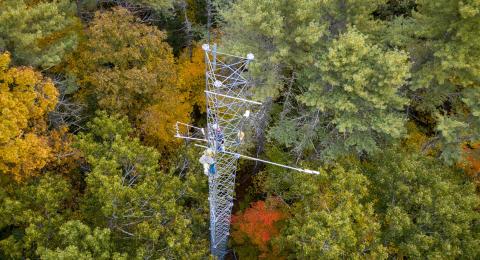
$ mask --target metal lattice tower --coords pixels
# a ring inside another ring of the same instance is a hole
[[[310,174],[318,174],[318,172],[279,164],[239,154],[239,148],[242,144],[248,121],[255,118],[255,112],[260,107],[261,103],[250,100],[252,83],[246,75],[249,65],[254,59],[253,54],[249,54],[245,57],[230,55],[218,52],[215,45],[205,44],[201,47],[205,50],[206,78],[207,129],[200,128],[177,122],[176,128],[177,132],[176,137],[190,140],[207,142],[207,146],[199,146],[213,151],[214,169],[212,174],[208,174],[209,189],[211,253],[221,259],[226,255],[234,195],[236,168],[238,159],[242,158],[271,164]]]
[[[247,119],[245,115],[252,105],[261,104],[256,102],[248,101],[250,84],[244,73],[253,59],[253,55],[249,54],[246,58],[228,55],[217,52],[215,44],[211,50],[208,45],[204,45],[207,70],[206,75],[206,87],[208,132],[207,137],[209,146],[216,151],[228,151],[234,153],[238,152],[238,147],[241,143],[239,135]],[[221,257],[226,253],[234,195],[236,167],[238,156],[228,153],[216,152],[214,157],[216,164],[216,173],[209,176],[210,229],[211,233],[211,254]],[[216,138],[215,129],[221,129],[223,136],[223,145]]]

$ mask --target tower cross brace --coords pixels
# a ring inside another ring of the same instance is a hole
[[[319,174],[319,172],[311,170],[298,168],[239,154],[239,148],[243,143],[248,122],[256,117],[254,112],[263,104],[252,100],[250,90],[253,86],[247,75],[249,65],[254,59],[254,55],[250,53],[244,57],[226,54],[217,51],[217,46],[205,44],[201,47],[205,50],[206,80],[207,127],[205,129],[178,122],[176,126],[176,133],[175,137],[195,141],[203,142],[207,145],[196,145],[205,149],[204,155],[199,159],[204,166],[204,172],[208,177],[209,189],[210,235],[211,253],[222,260],[227,252],[231,215],[233,206],[236,170],[238,158],[241,158],[274,165],[309,174]]]

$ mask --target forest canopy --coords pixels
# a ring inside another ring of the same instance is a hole
[[[0,0],[0,259],[210,259],[209,184],[199,159],[204,149],[174,137],[176,121],[206,127],[207,121],[205,90],[206,65],[202,43],[216,44],[220,51],[239,56],[255,54],[247,72],[253,83],[252,99],[263,104],[246,137],[242,152],[261,159],[316,170],[319,175],[309,175],[279,167],[240,160],[237,166],[227,259],[480,259],[480,0],[231,0]]]

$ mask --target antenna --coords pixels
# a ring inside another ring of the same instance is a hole
[[[261,107],[262,103],[251,100],[251,94],[250,90],[253,86],[251,82],[246,76],[249,64],[254,61],[254,55],[250,53],[243,57],[218,52],[216,44],[212,45],[206,44],[201,46],[205,52],[206,74],[207,128],[201,128],[178,122],[176,126],[176,133],[175,137],[188,140],[203,142],[207,145],[195,145],[206,149],[200,160],[204,167],[204,173],[208,175],[209,187],[210,225],[211,253],[222,260],[227,252],[231,213],[233,205],[236,169],[238,158],[257,161],[301,172],[309,174],[319,174],[318,171],[298,168],[248,156],[238,153],[239,147],[243,144],[246,128],[249,122],[256,117],[256,111]]]

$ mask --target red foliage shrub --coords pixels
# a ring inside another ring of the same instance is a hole
[[[271,239],[279,234],[279,230],[277,226],[278,222],[286,218],[286,214],[282,208],[283,205],[280,199],[276,198],[269,198],[265,201],[259,201],[252,203],[250,208],[248,208],[243,212],[239,212],[232,217],[232,226],[233,228],[232,237],[237,244],[241,244],[250,243],[256,246],[261,253],[260,257],[264,258],[272,254],[271,250],[269,247],[269,242]]]
[[[465,170],[467,174],[472,180],[475,184],[478,191],[480,188],[480,143],[477,143],[472,145],[466,146],[463,147],[463,151],[464,155],[463,159],[459,164],[460,167]]]

